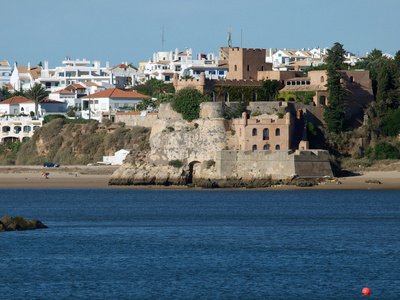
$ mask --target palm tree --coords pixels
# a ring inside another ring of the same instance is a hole
[[[41,84],[35,83],[35,84],[31,89],[26,92],[26,97],[34,101],[35,101],[35,116],[38,117],[38,103],[42,100],[46,98],[49,94],[49,93]]]

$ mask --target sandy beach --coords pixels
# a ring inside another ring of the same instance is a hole
[[[142,188],[152,189],[169,188],[187,188],[185,187],[140,186],[109,186],[108,182],[110,175],[119,167],[115,166],[69,166],[57,168],[44,168],[40,166],[0,166],[0,188],[85,188],[101,189]],[[308,190],[347,190],[352,189],[375,190],[381,190],[400,189],[400,172],[397,170],[381,171],[371,170],[373,171],[364,170],[354,176],[342,177],[338,178],[338,183],[334,180],[327,181],[312,187],[279,186],[268,188],[274,190],[287,190],[291,189]],[[47,180],[42,176],[43,172],[50,173]]]

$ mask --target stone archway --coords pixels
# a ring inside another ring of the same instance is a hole
[[[187,179],[187,183],[189,184],[193,183],[193,177],[194,179],[197,172],[198,174],[200,168],[200,164],[202,164],[198,161],[193,161],[189,163],[189,173]]]

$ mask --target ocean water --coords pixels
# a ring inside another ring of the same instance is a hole
[[[68,189],[42,190],[6,189],[1,191],[0,201],[1,215],[21,215],[28,219],[38,219],[50,228],[41,230],[0,233],[0,273],[0,299],[354,299],[363,298],[361,291],[365,286],[371,289],[371,299],[400,299],[400,191],[307,191],[229,190],[116,190]]]

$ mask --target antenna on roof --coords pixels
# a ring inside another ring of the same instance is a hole
[[[233,28],[229,27],[228,36],[228,40],[227,38],[228,43],[228,47],[232,47],[232,29]]]
[[[161,30],[162,28],[162,51],[164,51],[164,41],[165,43],[164,34],[164,26],[162,26]]]

